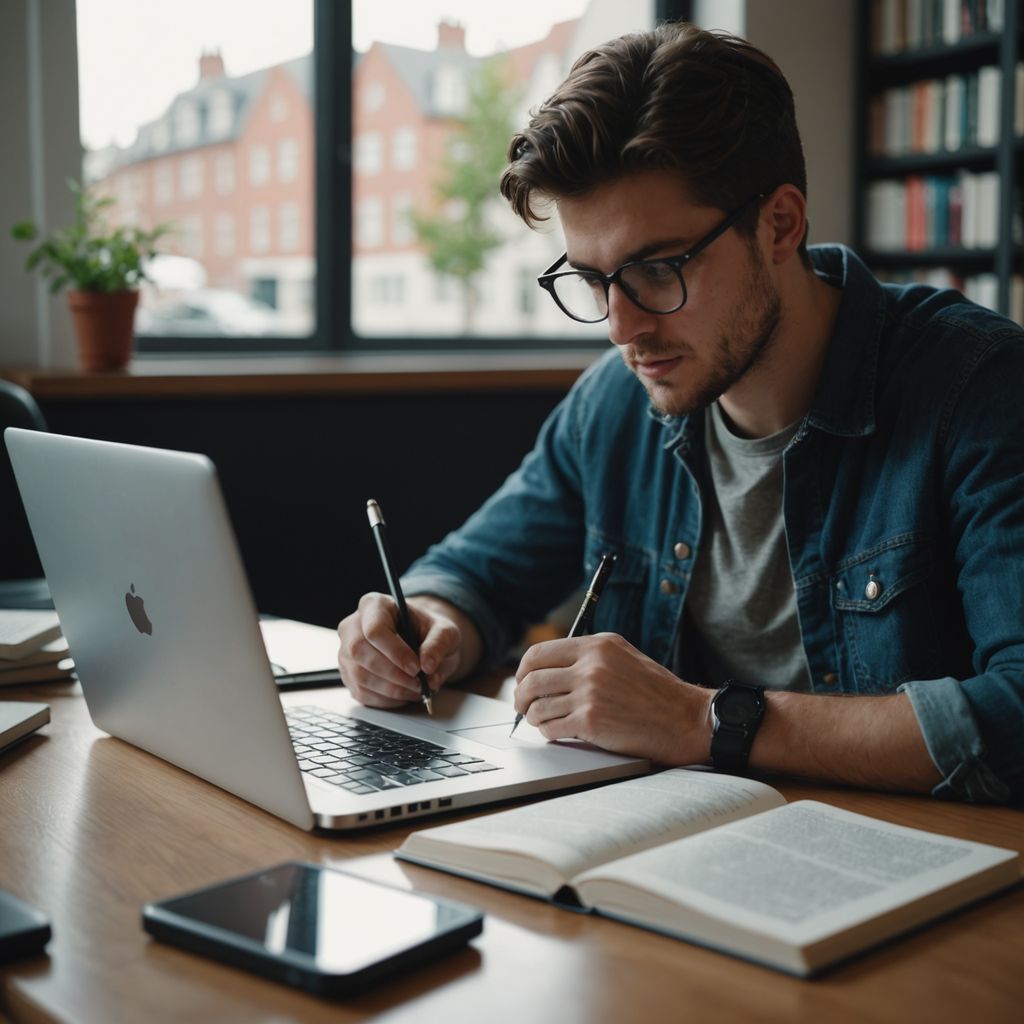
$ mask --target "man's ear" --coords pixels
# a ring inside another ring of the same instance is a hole
[[[762,205],[762,226],[767,219],[768,227],[766,234],[772,261],[775,265],[785,263],[795,255],[807,235],[806,198],[794,185],[783,184],[768,196]]]

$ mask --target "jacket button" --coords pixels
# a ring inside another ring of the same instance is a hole
[[[677,593],[679,588],[674,582],[668,579],[663,579],[660,583],[660,589],[662,593],[670,595]]]
[[[822,681],[829,686],[835,685],[838,681],[838,675],[834,672],[829,672],[823,675]]]
[[[870,579],[865,588],[865,597],[870,601],[876,600],[882,592],[882,586],[876,579]]]
[[[684,560],[689,558],[691,554],[691,550],[690,546],[683,542],[678,542],[673,546],[673,551],[676,557],[681,560]]]

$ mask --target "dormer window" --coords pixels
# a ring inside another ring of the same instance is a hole
[[[232,94],[227,90],[218,90],[213,95],[209,103],[208,128],[212,137],[221,138],[229,134],[232,128],[234,116],[234,106]]]
[[[468,85],[465,74],[460,68],[449,66],[441,66],[435,73],[433,81],[433,104],[438,113],[451,116],[458,116],[466,112],[468,101]]]
[[[179,104],[176,109],[174,117],[174,134],[176,143],[180,146],[189,146],[198,142],[200,131],[199,113],[195,102],[186,101]]]
[[[153,125],[151,136],[152,144],[155,150],[161,152],[167,149],[170,143],[170,126],[166,120],[162,120]]]

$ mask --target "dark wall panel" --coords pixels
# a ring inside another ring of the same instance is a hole
[[[365,500],[374,496],[385,510],[394,557],[401,568],[468,516],[502,481],[531,447],[537,430],[560,396],[552,393],[436,394],[232,398],[53,401],[42,405],[52,431],[115,441],[201,452],[216,463],[259,610],[331,626],[352,609],[363,592],[386,589],[365,515]]]

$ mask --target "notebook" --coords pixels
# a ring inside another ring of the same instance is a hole
[[[343,830],[617,779],[649,771],[648,761],[616,755],[575,742],[546,743],[536,730],[522,727],[509,738],[515,709],[509,704],[447,687],[438,692],[431,719],[418,701],[396,712],[361,707],[344,688],[279,694],[263,641],[257,614],[213,464],[204,456],[7,428],[5,437],[26,512],[92,719],[99,728],[172,763],[300,827]]]
[[[28,737],[36,730],[47,724],[50,719],[50,709],[48,704],[20,701],[0,701],[0,754]]]

